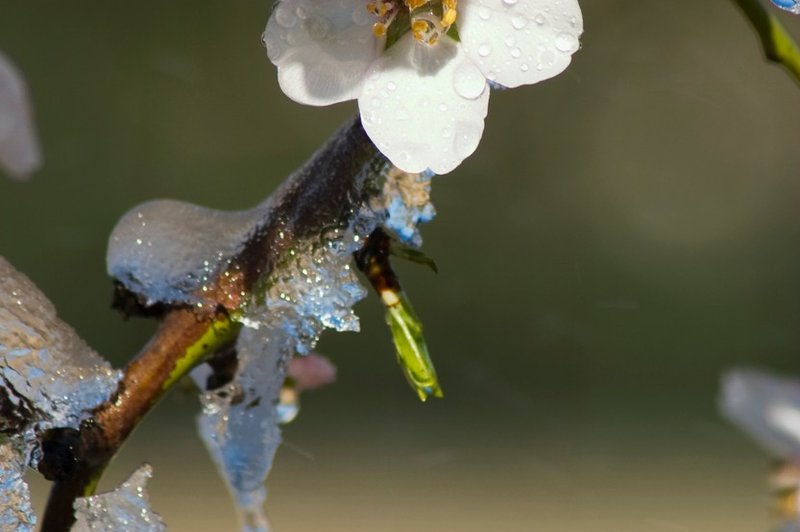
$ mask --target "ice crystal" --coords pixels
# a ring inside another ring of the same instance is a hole
[[[19,179],[25,179],[41,165],[41,154],[33,121],[33,115],[25,82],[19,72],[5,55],[0,52],[0,168],[4,168],[10,176]]]
[[[120,375],[85,343],[69,326],[57,317],[54,306],[29,279],[0,257],[0,415],[0,431],[17,434],[25,432],[27,441],[32,441],[34,431],[56,426],[77,428],[88,411],[107,399],[116,388]]]
[[[24,466],[24,458],[11,442],[0,444],[0,530],[27,532],[35,530],[36,519],[31,506],[29,489],[23,478]]]
[[[262,507],[267,493],[263,485],[281,440],[279,424],[297,414],[297,403],[279,405],[288,363],[294,356],[310,354],[323,330],[358,331],[358,319],[351,307],[366,294],[353,272],[353,256],[371,232],[382,225],[407,244],[420,245],[417,225],[435,214],[429,198],[430,176],[408,175],[376,157],[357,123],[344,129],[268,200],[250,211],[222,213],[178,202],[154,202],[133,209],[120,222],[111,236],[107,270],[132,292],[149,302],[215,304],[211,292],[207,301],[205,285],[241,266],[240,254],[252,253],[254,243],[270,242],[268,259],[254,270],[261,274],[249,294],[223,295],[244,325],[235,346],[237,369],[230,382],[209,390],[210,366],[195,368],[192,377],[204,391],[201,396],[203,411],[197,420],[201,436],[235,497],[246,530],[262,531],[269,528]]]
[[[728,372],[723,376],[720,403],[722,413],[775,457],[795,461],[800,460],[800,381],[770,374],[753,369],[741,369]]]
[[[422,223],[430,222],[435,215],[435,210],[430,200],[430,184],[433,174],[428,173],[418,174],[405,173],[391,167],[387,172],[382,194],[375,199],[373,206],[386,211],[386,218],[384,227],[406,244],[418,247],[423,243],[418,227]]]
[[[158,515],[151,510],[148,496],[145,487],[146,482],[152,477],[152,469],[149,465],[145,464],[133,473],[130,478],[114,491],[77,499],[74,504],[76,520],[72,532],[106,531],[147,532],[161,532],[167,529]]]
[[[176,303],[202,303],[202,289],[229,261],[238,252],[268,206],[264,205],[252,210],[235,212],[218,211],[182,202],[169,200],[156,200],[137,206],[122,217],[109,238],[107,257],[108,273],[126,286],[131,291],[142,296],[149,305],[157,302]]]

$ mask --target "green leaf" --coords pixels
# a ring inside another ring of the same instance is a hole
[[[431,360],[423,334],[421,322],[414,312],[409,301],[402,292],[397,292],[398,301],[387,306],[386,320],[392,334],[397,353],[398,360],[406,378],[421,400],[425,402],[430,395],[442,399],[443,393],[439,385],[435,369]]]
[[[433,259],[429,257],[423,252],[417,249],[412,248],[394,240],[390,243],[390,251],[391,255],[419,264],[429,267],[433,272],[438,274],[438,268],[436,263]]]
[[[765,55],[768,60],[775,62],[784,66],[795,80],[800,84],[800,47],[773,13],[759,0],[734,0],[750,22],[760,37]]]

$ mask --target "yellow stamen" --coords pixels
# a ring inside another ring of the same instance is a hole
[[[447,8],[444,13],[442,19],[442,23],[444,26],[449,28],[456,21],[457,15],[457,11],[452,8]]]
[[[385,35],[386,35],[387,29],[386,25],[382,23],[378,22],[377,22],[373,24],[372,30],[375,37],[381,37]]]
[[[404,0],[404,2],[409,9],[413,11],[414,10],[419,8],[428,3],[431,0]]]

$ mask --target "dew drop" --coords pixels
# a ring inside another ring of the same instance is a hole
[[[528,23],[528,19],[524,16],[520,14],[516,14],[511,19],[511,24],[515,29],[519,30],[525,27]]]
[[[321,41],[325,39],[328,35],[330,27],[330,23],[323,18],[316,16],[317,17],[312,17],[305,21],[307,32],[314,40]]]
[[[491,11],[486,7],[485,6],[481,6],[478,11],[478,13],[479,17],[483,20],[487,20],[489,19],[491,15]]]
[[[478,50],[478,54],[482,57],[486,57],[490,55],[492,50],[491,45],[488,43],[484,43],[479,44]]]
[[[511,56],[516,59],[520,57],[521,55],[521,51],[520,49],[515,47],[510,52]]]
[[[513,5],[517,4],[518,0],[503,0],[503,4],[507,6],[513,6]]]
[[[535,18],[535,20],[536,24],[541,26],[545,24],[546,22],[546,18],[540,12]]]
[[[289,8],[282,4],[280,4],[275,8],[275,12],[274,14],[276,22],[281,26],[288,29],[294,27],[297,23],[297,19],[295,15]]]
[[[485,86],[485,79],[478,69],[471,62],[463,61],[456,69],[454,76],[454,87],[457,93],[461,96],[468,99],[476,99],[484,92]]]
[[[562,52],[569,53],[575,52],[578,48],[578,40],[571,34],[564,32],[557,34],[555,41],[555,46],[558,50]]]
[[[396,83],[392,81],[389,81],[387,84],[387,89],[390,91],[395,91],[397,87]]]

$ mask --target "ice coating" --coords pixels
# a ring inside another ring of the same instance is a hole
[[[286,412],[280,409],[279,398],[288,362],[293,356],[309,354],[324,329],[329,328],[339,331],[358,331],[358,320],[351,307],[366,294],[353,272],[352,255],[375,228],[391,219],[388,207],[400,199],[406,212],[430,212],[427,180],[397,172],[380,175],[385,180],[381,192],[360,209],[347,226],[304,240],[287,250],[278,264],[245,309],[244,323],[249,326],[241,332],[236,347],[239,366],[234,380],[221,389],[207,392],[202,396],[204,410],[198,421],[201,435],[227,482],[240,509],[244,530],[263,531],[269,528],[262,508],[266,495],[264,484],[281,439],[279,424],[287,419]],[[394,218],[395,227],[404,235],[417,235],[416,225],[423,218],[412,214]],[[205,384],[209,369],[201,367],[192,374],[201,387]],[[402,228],[403,219],[414,227]]]
[[[41,153],[33,120],[33,114],[26,85],[20,73],[6,56],[0,51],[0,167],[10,176],[19,179],[25,179],[41,165]]]
[[[720,408],[724,416],[745,432],[776,458],[795,461],[800,460],[800,380],[786,378],[753,369],[736,369],[723,375]]]
[[[311,352],[323,330],[358,331],[358,320],[351,307],[366,294],[353,271],[353,254],[377,227],[383,226],[411,245],[420,241],[416,226],[434,215],[429,202],[429,176],[412,176],[396,170],[378,155],[357,121],[346,126],[264,203],[252,210],[235,213],[214,211],[178,202],[155,201],[131,210],[115,228],[109,246],[108,269],[124,286],[150,303],[224,304],[245,325],[235,345],[237,369],[230,382],[212,390],[205,388],[218,380],[209,378],[211,369],[204,364],[191,373],[202,390],[203,411],[197,420],[201,436],[236,500],[246,530],[261,531],[269,529],[262,507],[266,496],[264,483],[280,441],[279,423],[288,417],[278,406],[289,359]],[[234,285],[217,276],[221,273],[240,279],[236,294],[219,294]]]
[[[263,325],[260,329],[244,328],[241,333],[236,345],[239,368],[233,381],[220,389],[207,392],[201,396],[203,411],[198,417],[198,429],[203,440],[233,495],[245,530],[254,532],[269,530],[262,504],[266,497],[265,481],[281,439],[276,401],[284,379],[286,362],[295,341],[284,331]],[[191,374],[200,387],[205,384],[206,368],[200,367]]]
[[[375,201],[379,203],[378,207],[386,211],[386,218],[383,225],[388,230],[405,244],[417,247],[422,246],[422,240],[418,227],[422,223],[430,222],[435,215],[435,210],[430,200],[430,192],[432,173],[427,172],[420,174],[405,173],[393,168],[387,171],[383,193]]]
[[[220,389],[207,392],[201,397],[204,409],[198,420],[200,434],[232,491],[242,517],[244,529],[250,531],[265,531],[269,528],[262,507],[266,496],[264,484],[281,439],[279,424],[286,419],[279,407],[279,397],[289,360],[296,354],[309,353],[326,327],[341,331],[358,330],[358,320],[352,310],[352,305],[366,294],[350,267],[351,255],[361,238],[349,231],[335,231],[287,252],[286,262],[267,280],[262,302],[253,304],[247,311],[247,323],[252,326],[242,330],[236,345],[238,368],[234,381]],[[201,387],[206,383],[207,369],[202,367],[192,373],[195,380]]]
[[[800,14],[800,0],[771,0],[774,5],[782,9],[794,14]]]
[[[16,433],[55,426],[76,428],[87,412],[107,399],[115,391],[120,374],[96,353],[65,323],[58,318],[54,307],[42,292],[24,275],[16,270],[4,258],[0,257],[0,404],[3,414],[0,418],[0,431]]]
[[[105,531],[148,532],[160,532],[165,531],[166,527],[159,516],[151,510],[149,498],[145,489],[146,482],[152,477],[152,468],[146,464],[135,471],[127,481],[114,491],[77,499],[74,504],[76,521],[72,528],[73,532]]]
[[[35,530],[36,518],[31,506],[29,489],[23,478],[24,466],[24,457],[9,441],[0,445],[0,530],[31,532]]]
[[[109,239],[107,255],[107,269],[109,274],[121,282],[131,291],[144,297],[148,305],[158,302],[196,303],[202,302],[202,288],[239,250],[268,206],[246,211],[228,212],[210,209],[188,203],[170,200],[156,200],[138,206],[130,211],[118,222]]]

